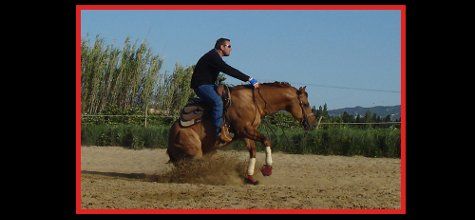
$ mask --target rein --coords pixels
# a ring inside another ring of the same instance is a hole
[[[258,93],[261,98],[264,102],[264,110],[263,110],[265,114],[267,112],[265,112],[267,104],[267,103],[263,97],[260,91],[260,89],[258,89]]]
[[[231,108],[232,102],[232,98],[230,90],[228,86],[224,84],[223,85],[226,90],[227,90],[228,98],[226,101],[223,113],[223,124],[226,124],[226,121],[229,121],[227,114],[227,111],[230,106]]]
[[[264,110],[261,110],[257,104],[255,94],[254,88],[252,88],[253,97],[253,101],[256,108],[259,112],[259,113],[264,115],[267,104],[267,103],[264,98],[263,98],[261,93],[260,90],[261,89],[257,89],[259,95],[263,101],[264,103]]]
[[[260,114],[261,112],[265,113],[265,110],[267,106],[267,102],[266,101],[263,97],[260,91],[260,89],[257,89],[259,95],[262,100],[263,100],[264,104],[264,110],[261,111],[258,105],[257,104],[256,99],[254,93],[254,89],[252,89],[253,94],[253,98],[254,104],[259,112]],[[274,131],[273,129],[266,120],[261,120],[261,121],[265,126],[265,130],[266,128],[267,135],[272,142],[271,135],[269,134],[269,130],[271,131],[272,135],[276,136]],[[289,141],[286,135],[285,136],[285,132],[281,126],[282,132],[287,142],[287,146],[291,146],[289,144]]]
[[[224,87],[227,91],[229,101],[228,99],[227,107],[225,108],[229,108],[232,104],[232,98],[230,90],[228,86],[226,85],[224,85]]]

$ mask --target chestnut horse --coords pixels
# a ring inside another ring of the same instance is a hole
[[[260,142],[266,147],[266,158],[265,165],[260,169],[264,176],[270,176],[272,170],[271,141],[257,130],[264,116],[284,110],[292,114],[293,118],[300,122],[306,131],[314,127],[316,123],[316,118],[312,111],[308,99],[308,94],[305,90],[306,87],[294,88],[289,83],[276,82],[272,83],[262,83],[258,89],[248,86],[241,85],[230,88],[231,104],[228,108],[225,115],[227,122],[230,126],[231,131],[235,134],[232,141],[243,138],[250,156],[247,173],[246,182],[256,184],[258,183],[253,177],[256,160],[256,147],[255,140]],[[188,127],[182,127],[178,121],[173,124],[169,131],[169,136],[167,152],[171,162],[175,163],[183,159],[199,159],[205,154],[214,153],[218,149],[232,142],[221,144],[215,139],[213,126],[209,120],[203,120],[202,122]]]

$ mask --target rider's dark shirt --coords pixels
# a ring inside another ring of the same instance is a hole
[[[249,80],[249,76],[232,67],[225,63],[221,57],[215,49],[208,52],[200,58],[195,67],[194,70],[191,81],[191,88],[195,89],[201,85],[208,84],[214,84],[216,83],[219,72],[222,72],[245,82]]]

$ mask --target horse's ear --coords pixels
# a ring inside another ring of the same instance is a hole
[[[307,97],[308,97],[308,95],[306,91],[305,92],[306,86],[302,87],[300,87],[297,92],[298,95],[303,94]]]

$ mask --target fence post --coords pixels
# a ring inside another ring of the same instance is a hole
[[[147,123],[148,111],[148,103],[145,108],[145,123],[144,121],[145,129],[147,127]]]
[[[320,123],[323,117],[324,116],[320,116],[316,127],[316,130],[318,130],[319,126]]]

